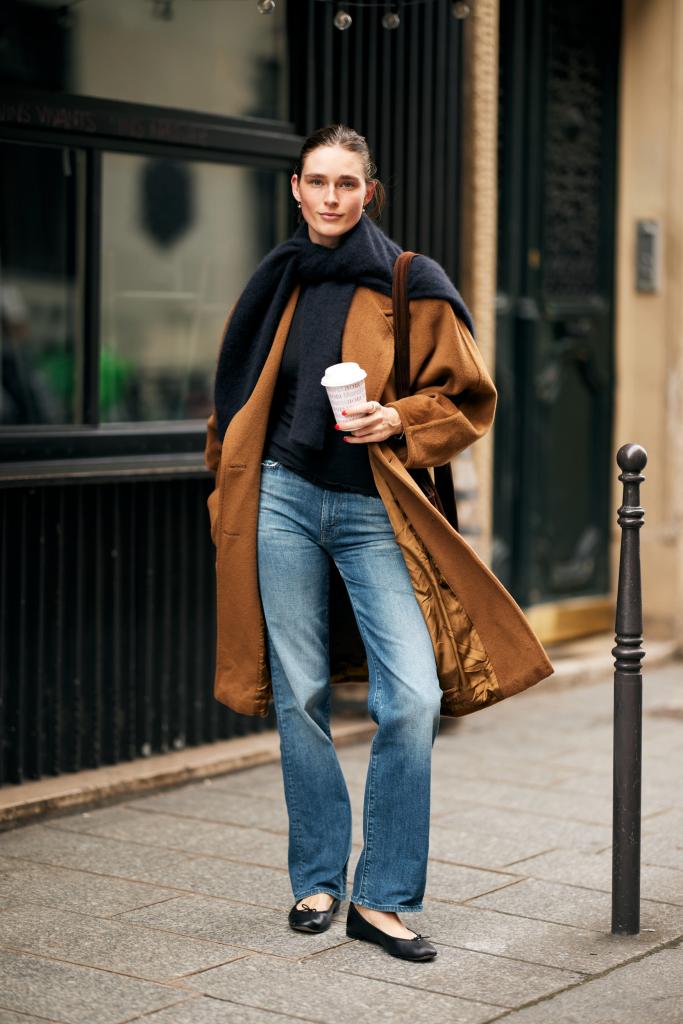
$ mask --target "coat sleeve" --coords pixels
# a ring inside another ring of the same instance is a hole
[[[471,333],[446,300],[436,299],[417,299],[410,302],[410,363],[411,395],[385,404],[396,409],[400,417],[405,436],[396,452],[407,469],[442,465],[486,433],[492,425],[497,401],[497,391]]]

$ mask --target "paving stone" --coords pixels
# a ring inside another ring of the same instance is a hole
[[[576,851],[557,850],[516,863],[510,870],[526,876],[611,892],[612,886],[612,853],[611,848],[595,853]],[[683,905],[683,877],[679,871],[641,863],[641,898],[673,904]]]
[[[677,808],[675,809],[669,809],[663,812],[649,817],[643,823],[643,832],[649,835],[660,834],[670,837],[674,844],[683,852],[683,810]]]
[[[265,816],[263,806],[244,794],[237,794],[213,787],[205,787],[200,784],[194,785],[141,798],[127,803],[127,807],[138,811],[157,812],[249,827],[268,827],[268,831],[287,832],[289,825],[286,806],[274,803]]]
[[[194,996],[183,1002],[155,1013],[148,1018],[148,1024],[292,1024],[293,1018],[258,1008],[253,1008],[221,999],[199,996]]]
[[[434,823],[443,828],[454,827],[469,831],[482,832],[490,836],[509,836],[515,838],[524,838],[546,848],[561,847],[599,849],[611,842],[612,836],[611,824],[603,826],[581,822],[567,821],[557,818],[515,810],[508,810],[499,807],[473,806],[469,808],[461,808],[452,814],[441,817]]]
[[[469,831],[459,828],[442,826],[441,823],[433,823],[430,828],[429,856],[433,859],[450,862],[462,865],[483,868],[503,869],[516,862],[544,852],[554,847],[554,843],[533,838],[517,836],[488,835],[481,832]]]
[[[487,751],[484,757],[481,750],[473,751],[470,757],[459,746],[443,753],[440,757],[433,755],[433,783],[436,789],[440,786],[451,786],[454,781],[467,780],[460,788],[463,796],[470,792],[470,781],[476,781],[498,783],[513,777],[517,784],[544,789],[566,782],[576,777],[576,770],[571,768],[562,768],[552,764],[547,764],[542,760],[526,760],[518,755],[512,762],[503,760]]]
[[[322,1024],[356,1024],[360,1021],[371,1021],[375,1024],[394,1024],[398,1021],[408,1021],[412,1024],[432,1024],[443,1021],[452,1024],[480,1024],[492,1018],[492,1006],[411,987],[411,978],[418,974],[425,980],[434,969],[436,961],[412,964],[403,961],[403,982],[397,985],[357,975],[350,979],[349,973],[316,967],[317,957],[300,963],[293,963],[271,957],[248,957],[242,962],[204,972],[188,980],[188,984],[206,994],[285,1014]]]
[[[578,972],[593,973],[612,967],[676,937],[679,930],[662,926],[635,936],[612,936],[608,930],[600,931],[562,925],[470,906],[453,905],[427,900],[423,913],[411,915],[410,926],[423,934],[429,934],[434,942],[493,954]]]
[[[642,960],[622,966],[601,978],[594,979],[526,1009],[519,1010],[505,1017],[505,1024],[607,1024],[680,1024],[683,1019],[683,947],[661,950]]]
[[[188,997],[179,990],[115,974],[48,960],[24,954],[0,950],[0,1020],[5,1024],[14,1024],[13,1017],[3,1015],[15,1010],[22,1024],[32,1024],[32,1019],[22,1014],[34,1014],[42,1020],[56,1020],[68,1024],[117,1024],[132,1018],[173,1004]]]
[[[109,916],[166,899],[172,894],[161,888],[48,865],[17,861],[10,872],[0,871],[0,897],[23,903],[38,903],[102,917]]]
[[[679,871],[683,871],[683,836],[674,837],[659,833],[651,834],[643,828],[641,839],[641,858],[646,863],[669,868]],[[683,885],[683,878],[680,883]]]
[[[160,981],[181,977],[186,974],[223,963],[243,954],[239,950],[215,943],[148,930],[119,920],[97,919],[48,907],[28,905],[9,909],[0,914],[0,946],[85,966],[114,971],[149,980]]]
[[[240,902],[264,906],[274,909],[289,908],[293,902],[293,895],[287,870],[263,867],[213,858],[196,856],[186,858],[180,863],[170,866],[152,866],[145,875],[145,879],[176,891],[169,895],[178,895],[177,889],[203,895],[232,899]]]
[[[316,957],[316,964],[389,982],[408,983],[414,987],[489,1003],[504,1008],[516,1007],[561,989],[583,978],[582,974],[448,946],[438,945],[439,952],[428,973],[412,971],[407,979],[405,961],[389,956],[381,947],[362,941],[356,941],[322,953]]]
[[[585,928],[600,930],[611,930],[611,893],[533,879],[526,879],[504,889],[469,900],[467,906],[481,907],[506,913]],[[641,899],[641,930],[652,927],[665,932],[683,935],[683,908]]]
[[[153,867],[160,869],[177,864],[186,859],[182,854],[109,839],[93,837],[42,825],[35,825],[4,834],[0,839],[0,847],[8,860],[12,858],[78,869],[87,866],[88,871],[97,874],[128,878],[143,878],[146,872]],[[59,821],[70,822],[70,817]]]
[[[343,910],[338,913],[332,926],[325,932],[318,934],[305,934],[289,928],[286,911],[275,912],[266,908],[196,896],[188,896],[174,899],[159,905],[122,915],[116,920],[203,939],[221,942],[244,951],[268,952],[283,956],[300,958],[349,940],[346,936],[344,924],[345,914]]]
[[[519,810],[559,818],[601,825],[610,825],[612,818],[612,798],[573,793],[561,792],[518,784],[516,779],[514,785],[510,783],[473,780],[467,786],[467,799],[480,806],[484,805],[505,810]],[[435,808],[432,812],[432,820],[440,821],[439,813]]]
[[[92,812],[87,818],[82,814],[73,818],[62,818],[48,827],[54,831],[76,831],[88,834],[183,851],[207,854],[269,866],[287,863],[287,837],[261,830],[187,819],[159,813],[154,814],[131,810],[126,807],[113,807]]]
[[[0,1006],[0,1024],[45,1024],[46,1018],[39,1018],[4,1009]]]
[[[456,902],[464,901],[518,881],[515,875],[470,868],[431,859],[429,862],[427,888],[431,898],[440,899]]]
[[[642,812],[644,817],[660,812],[664,806],[683,805],[683,786],[677,789],[670,786],[670,772],[668,778],[664,779],[654,772],[652,764],[648,763],[644,768],[641,783]],[[608,774],[598,774],[576,771],[555,783],[554,791],[569,792],[612,799],[613,783],[611,770]]]

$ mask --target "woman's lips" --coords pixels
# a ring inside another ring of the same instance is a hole
[[[324,219],[331,220],[339,219],[341,215],[336,214],[332,214],[322,213],[321,215]]]

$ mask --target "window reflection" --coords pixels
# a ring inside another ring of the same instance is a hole
[[[103,422],[204,418],[210,411],[217,356],[226,315],[261,257],[288,233],[289,173],[201,162],[186,162],[118,154],[105,154],[103,167],[101,373],[100,415]]]
[[[81,166],[77,153],[69,148],[0,143],[0,423],[15,425],[73,423],[77,418],[77,341],[76,198]]]
[[[255,0],[98,0],[64,3],[56,0],[3,0],[3,45],[0,49],[0,80],[86,96],[185,109],[224,116],[247,116],[287,120],[286,28],[284,0],[279,0],[274,11],[267,16],[259,15]]]

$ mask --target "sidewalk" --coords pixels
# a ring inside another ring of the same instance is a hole
[[[440,952],[434,962],[411,965],[370,944],[345,938],[345,903],[331,928],[318,937],[289,930],[286,915],[293,901],[287,874],[287,823],[279,764],[262,765],[96,810],[66,814],[0,834],[0,1024],[35,1024],[44,1020],[83,1024],[119,1024],[140,1019],[151,1024],[285,1024],[294,1020],[343,1024],[359,1021],[464,1024],[504,1020],[510,1024],[681,1024],[683,1020],[683,662],[650,669],[646,656],[644,685],[642,931],[637,937],[610,935],[612,718],[612,677],[591,684],[553,687],[552,679],[442,731],[435,745],[429,875],[424,913],[404,915],[408,926],[429,936]],[[369,744],[366,740],[338,750],[354,805],[355,844],[350,876],[359,852],[362,799]]]

